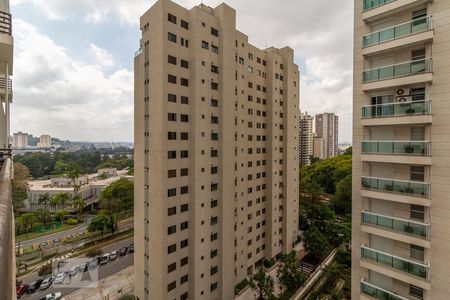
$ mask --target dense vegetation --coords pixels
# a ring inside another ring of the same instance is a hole
[[[79,173],[82,174],[95,173],[98,168],[113,167],[120,169],[133,166],[133,160],[124,155],[116,154],[111,158],[107,155],[103,155],[99,150],[88,150],[86,149],[71,153],[58,152],[52,153],[26,153],[22,155],[18,155],[14,157],[14,161],[24,165],[30,170],[30,175],[34,178],[39,178],[44,176],[57,175],[62,175],[76,168]]]

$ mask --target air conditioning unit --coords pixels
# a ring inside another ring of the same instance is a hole
[[[409,96],[405,97],[398,97],[398,102],[407,102],[411,101],[411,97]]]
[[[409,96],[411,91],[410,90],[409,88],[398,88],[400,89],[396,89],[395,94],[398,97],[404,97]]]

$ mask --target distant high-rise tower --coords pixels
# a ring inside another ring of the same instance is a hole
[[[13,147],[16,148],[27,148],[28,146],[28,133],[27,133],[18,132],[13,134]]]
[[[38,147],[47,148],[51,147],[51,136],[49,135],[42,135],[41,134],[40,139],[37,145]]]
[[[300,165],[309,165],[311,162],[311,158],[313,155],[313,121],[314,117],[305,112],[300,114],[299,123],[299,149]]]
[[[236,30],[236,11],[225,4],[212,8],[202,4],[188,10],[168,0],[159,0],[141,18],[141,47],[135,57],[135,252],[135,294],[141,299],[234,299],[234,286],[255,271],[265,260],[291,251],[298,237],[298,187],[299,164],[298,157],[299,73],[292,48],[270,48],[261,50],[250,44],[247,36]]]
[[[13,73],[13,48],[12,25],[11,15],[9,9],[9,1],[5,0],[0,0],[0,149],[4,149],[9,148],[10,120],[10,104],[12,101],[12,82],[11,77]]]
[[[318,138],[321,138],[322,148],[320,152],[322,153],[324,159],[334,157],[339,154],[338,145],[338,117],[333,113],[324,113],[322,114],[317,114],[315,117],[315,132]]]

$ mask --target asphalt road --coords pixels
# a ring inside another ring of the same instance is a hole
[[[102,265],[97,268],[98,272],[98,278],[99,280],[114,274],[119,271],[132,265],[133,263],[134,254],[128,254],[124,256],[119,256],[117,260],[108,262],[106,265]],[[80,288],[72,287],[66,287],[64,283],[59,285],[52,284],[51,287],[45,290],[40,290],[33,294],[25,294],[19,299],[32,300],[38,300],[44,297],[50,293],[61,292],[63,296],[64,296]],[[122,247],[127,246],[133,243],[133,238],[129,238],[115,243],[102,248],[103,253],[109,253],[112,251],[120,249]],[[40,278],[36,272],[32,273],[22,278],[22,282],[30,284],[29,283]],[[77,276],[81,276],[80,272]]]
[[[67,230],[52,234],[33,239],[22,242],[20,244],[22,248],[31,246],[35,244],[39,244],[46,241],[55,239],[56,238],[60,238],[70,234],[74,234],[87,229],[88,226],[92,220],[94,216],[92,215],[87,215],[85,218],[85,223],[79,226]]]

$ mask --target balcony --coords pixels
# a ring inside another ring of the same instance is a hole
[[[363,0],[363,7],[362,18],[364,22],[373,22],[396,14],[401,11],[407,10],[422,4],[429,2],[431,0]]]
[[[3,157],[0,161],[0,254],[0,268],[4,272],[0,272],[0,281],[2,284],[2,288],[0,291],[0,299],[16,299],[15,288],[16,281],[15,274],[16,274],[15,267],[15,243],[14,238],[15,234],[14,223],[14,218],[12,204],[11,182],[12,176],[12,161],[9,159],[4,160]]]
[[[391,65],[378,68],[371,69],[363,72],[363,76],[362,81],[363,81],[362,90],[367,91],[399,86],[404,86],[418,83],[431,82],[432,80],[432,58],[425,58],[398,64]]]
[[[429,263],[425,264],[408,259],[397,256],[381,251],[371,248],[363,244],[361,247],[361,258],[369,261],[377,263],[402,272],[428,280],[429,278],[429,270],[430,266]]]
[[[390,179],[370,177],[361,177],[361,182],[362,188],[368,189],[377,190],[390,193],[396,193],[413,196],[420,197],[424,197],[429,198],[430,192],[430,185],[429,183],[413,181],[396,180]]]
[[[0,75],[0,102],[5,102],[6,86],[6,82],[5,75],[1,74]],[[8,79],[8,96],[10,102],[12,99],[12,80],[10,79]]]
[[[428,241],[430,238],[430,224],[409,220],[378,214],[373,213],[363,210],[361,213],[361,223],[387,229],[405,234],[427,239]]]
[[[362,278],[360,283],[360,287],[361,293],[362,293],[371,297],[375,299],[386,300],[409,300],[409,299],[389,291],[367,282],[364,278]]]
[[[362,161],[391,163],[408,164],[431,165],[431,159],[430,155],[431,151],[431,143],[427,141],[362,141]]]
[[[430,100],[425,100],[421,101],[415,101],[403,102],[389,103],[365,106],[362,107],[362,125],[365,126],[394,125],[409,124],[423,124],[432,123],[432,108]]]
[[[368,10],[373,9],[391,2],[396,0],[364,0],[363,3],[363,11],[367,11]]]
[[[138,49],[135,53],[135,57],[139,56],[142,52],[143,51],[142,47]]]
[[[432,40],[434,36],[434,33],[432,29],[432,20],[431,16],[413,20],[375,32],[363,36],[362,43],[363,48],[362,53],[365,56],[377,54],[406,46],[410,46],[415,44],[427,42]]]
[[[0,34],[6,34],[10,36],[12,35],[12,31],[11,14],[1,11],[0,12]]]

